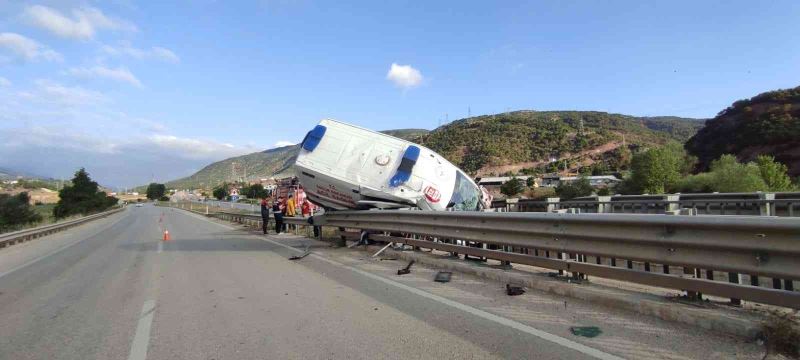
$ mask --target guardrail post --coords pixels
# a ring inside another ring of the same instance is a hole
[[[680,199],[680,195],[666,195],[664,196],[665,206],[665,212],[674,211],[680,209],[680,205],[679,201]]]
[[[506,199],[506,207],[507,211],[512,212],[518,212],[519,210],[519,198],[510,198]]]
[[[597,213],[611,213],[612,211],[610,207],[611,196],[597,196]]]
[[[763,200],[765,202],[760,203],[759,210],[759,216],[772,216],[775,214],[774,207],[775,193],[759,193],[759,200]]]
[[[552,211],[557,209],[560,201],[560,198],[556,197],[551,197],[553,198],[546,198],[546,212],[552,212]]]
[[[206,205],[205,214],[208,215],[209,213],[209,207],[210,206]]]
[[[728,274],[729,282],[731,283],[740,284],[741,282],[741,275],[738,273],[733,272],[729,272]],[[730,299],[730,304],[738,306],[741,305],[741,299],[733,298]]]

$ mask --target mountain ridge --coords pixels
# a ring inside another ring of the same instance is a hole
[[[170,181],[165,184],[168,188],[184,189],[189,188],[208,188],[216,186],[224,182],[233,182],[241,179],[254,180],[263,178],[289,176],[288,172],[299,150],[299,145],[292,145],[274,148],[221,160],[208,165],[191,175],[186,177]],[[429,131],[424,129],[410,129],[396,129],[380,131],[386,134],[405,139],[415,138]]]
[[[475,169],[463,161],[463,156],[442,144],[439,138],[454,140],[461,146],[469,146],[474,139],[455,139],[445,134],[455,134],[463,124],[492,123],[508,126],[519,120],[520,114],[536,115],[534,120],[522,128],[521,133],[530,133],[529,129],[538,128],[536,124],[542,116],[546,118],[555,116],[559,118],[561,125],[556,126],[563,135],[569,135],[571,129],[576,131],[581,118],[585,117],[584,128],[585,146],[576,148],[574,153],[585,157],[592,156],[596,157],[618,148],[624,142],[628,144],[637,144],[639,137],[649,142],[656,138],[660,144],[672,139],[683,141],[694,133],[702,124],[703,119],[682,118],[666,116],[660,117],[640,117],[591,111],[546,111],[520,110],[501,114],[478,116],[456,120],[431,131],[423,129],[399,129],[382,131],[383,133],[419,143],[441,153],[452,162],[474,174],[500,173],[511,170],[518,171],[528,165],[541,165],[548,162],[546,158],[519,158],[515,156],[507,156],[503,159],[495,159]],[[244,178],[251,179],[287,176],[299,148],[297,144],[226,159],[212,163],[192,175],[165,183],[170,188],[209,188],[225,182],[235,181]],[[601,139],[594,134],[596,128],[609,127],[601,130],[610,132]],[[572,152],[561,152],[560,155],[572,155]],[[614,131],[623,133],[618,136],[613,136]],[[486,152],[490,157],[497,155]],[[501,166],[498,170],[491,166]],[[503,166],[512,166],[506,170]]]

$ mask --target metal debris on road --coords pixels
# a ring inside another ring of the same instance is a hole
[[[521,287],[517,286],[512,286],[508,283],[506,286],[506,291],[507,295],[511,296],[515,296],[524,294],[525,290]]]
[[[382,253],[393,244],[391,243],[389,243],[386,245],[374,254],[372,255],[373,259],[375,257],[377,257]]]
[[[439,282],[444,283],[450,282],[452,276],[452,272],[442,271],[438,271],[434,279],[435,282]]]
[[[573,335],[586,337],[593,338],[597,336],[602,333],[601,329],[595,326],[588,326],[584,327],[570,327],[570,330]]]
[[[409,274],[411,266],[415,263],[415,260],[411,260],[406,267],[397,271],[397,275],[400,275]]]
[[[302,254],[289,257],[289,260],[298,260],[303,258],[310,254],[310,245],[306,245],[305,251]]]

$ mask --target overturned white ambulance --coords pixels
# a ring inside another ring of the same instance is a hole
[[[391,136],[334,120],[324,119],[305,136],[295,163],[296,174],[310,201],[327,209],[416,208],[431,210],[478,211],[489,207],[492,199],[469,176],[438,154],[420,145]]]

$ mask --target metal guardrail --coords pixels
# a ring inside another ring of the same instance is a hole
[[[687,194],[632,195],[596,196],[585,197],[562,201],[558,198],[549,198],[545,200],[513,199],[500,200],[493,202],[493,207],[513,212],[547,212],[558,209],[577,208],[583,213],[642,213],[661,214],[681,208],[691,208],[699,214],[710,215],[751,215],[793,217],[800,217],[800,193],[796,192],[772,193],[733,193]]]
[[[711,295],[730,298],[733,303],[739,303],[740,299],[798,309],[800,305],[800,292],[794,291],[794,281],[800,281],[800,218],[742,216],[701,216],[618,214],[443,212],[403,210],[330,212],[314,218],[316,225],[385,233],[369,235],[371,239],[405,244],[418,248],[426,248],[545,268],[570,273],[575,277],[589,275],[647,285],[685,291],[692,297]],[[255,227],[261,227],[261,215],[226,212],[218,212],[207,215]],[[292,225],[309,226],[307,217],[286,217],[285,222]]]
[[[26,229],[10,233],[0,234],[0,248],[48,235],[53,233],[62,231],[75,226],[122,211],[125,208],[121,207],[115,209],[100,213],[86,216],[76,219],[59,223],[47,225],[29,229]]]
[[[490,213],[408,211],[349,211],[324,214],[318,221],[320,225],[383,231],[396,234],[377,238],[414,246],[476,256],[570,272],[577,276],[585,274],[643,284],[795,308],[800,308],[800,292],[793,291],[793,280],[800,280],[800,219],[732,216],[681,216],[610,214]],[[785,290],[740,284],[740,273],[747,274],[752,278],[760,276],[784,281]],[[728,272],[730,282],[714,280],[713,271]],[[489,249],[486,245],[479,248],[467,246],[470,242],[504,247],[506,251]],[[683,267],[689,277],[669,273],[671,266]],[[645,271],[632,268],[634,261],[643,262]],[[650,271],[656,264],[663,267],[664,274]],[[711,278],[703,279],[700,269],[712,272]],[[616,266],[618,260],[624,260],[628,266]],[[411,239],[407,235],[420,235],[423,239]],[[594,257],[594,264],[588,261],[589,256]]]

